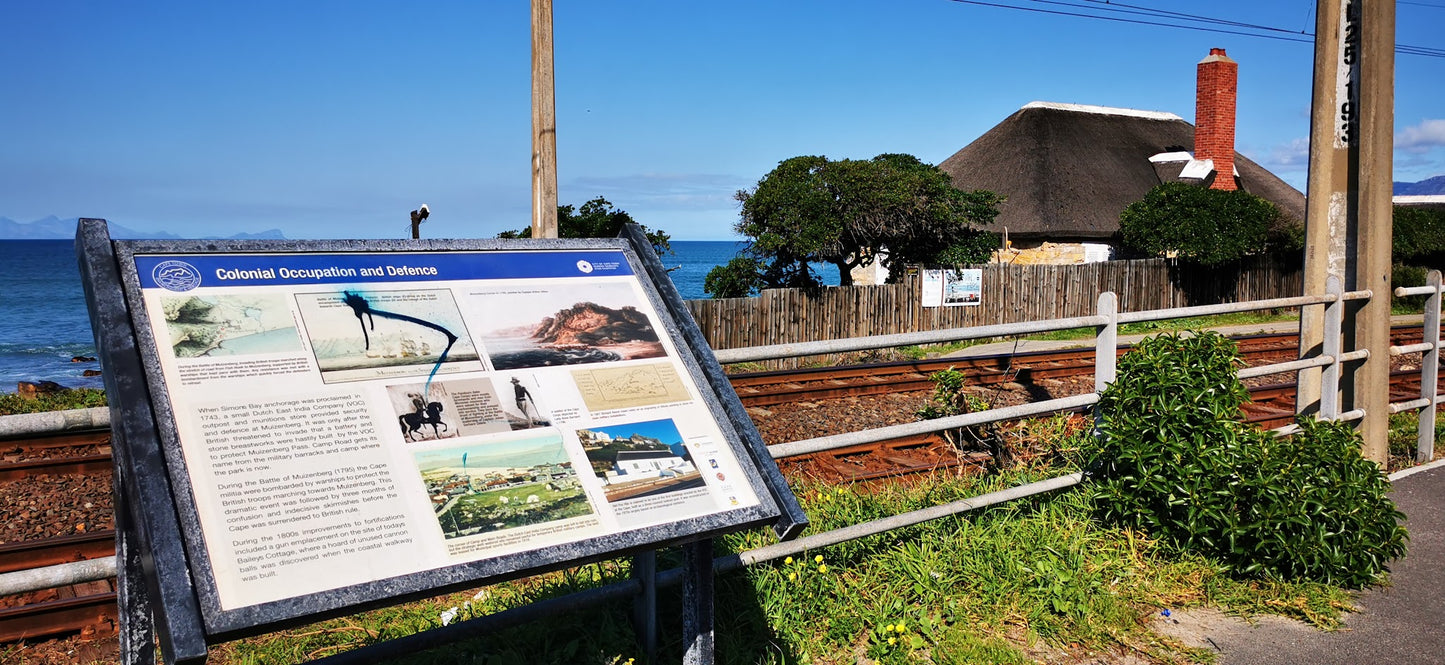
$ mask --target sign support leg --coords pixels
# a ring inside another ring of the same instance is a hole
[[[714,661],[714,628],[712,539],[706,539],[683,545],[684,559],[683,636],[686,649],[683,662],[687,665],[712,665]]]
[[[120,662],[124,665],[151,665],[156,662],[155,635],[149,599],[145,590],[145,581],[139,548],[139,539],[133,531],[137,524],[131,515],[131,506],[120,498],[124,495],[119,486],[125,479],[116,473],[115,510],[117,576],[118,632],[120,647]]]
[[[656,657],[658,637],[657,618],[656,550],[651,550],[635,555],[633,559],[632,576],[639,581],[641,587],[633,606],[633,624],[636,637],[646,656],[647,662],[656,662]]]

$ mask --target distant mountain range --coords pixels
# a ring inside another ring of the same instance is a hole
[[[1393,195],[1399,196],[1404,195],[1416,196],[1425,195],[1445,195],[1445,174],[1417,182],[1410,183],[1406,182],[1393,182]]]
[[[0,239],[74,239],[79,218],[60,219],[54,216],[48,216],[41,219],[24,223],[0,216]],[[108,223],[109,232],[113,238],[132,239],[179,239],[183,236],[167,232],[148,232],[131,229],[115,223]],[[204,239],[284,239],[283,233],[278,229],[272,229],[256,233],[240,233],[229,236],[205,236]]]

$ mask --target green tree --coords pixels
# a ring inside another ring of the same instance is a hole
[[[563,238],[616,238],[625,224],[637,222],[626,212],[615,208],[603,197],[599,196],[584,203],[579,209],[571,205],[558,206],[558,237]],[[669,235],[661,230],[654,230],[639,224],[655,251],[660,255],[671,251]],[[497,238],[514,239],[533,237],[531,226],[522,229],[504,231],[498,234]]]
[[[1190,184],[1174,182],[1162,184],[1154,188],[1141,200],[1129,205],[1120,215],[1120,228],[1125,246],[1148,255],[1164,256],[1172,253],[1185,260],[1205,266],[1214,266],[1270,250],[1293,251],[1302,247],[1302,232],[1297,222],[1283,217],[1276,206],[1266,200],[1241,190],[1216,190]]]
[[[821,281],[809,263],[830,263],[838,268],[841,285],[851,285],[851,269],[878,261],[890,270],[890,280],[900,279],[904,264],[959,264],[984,261],[997,243],[997,237],[976,227],[988,224],[998,215],[999,196],[987,191],[963,192],[953,187],[948,174],[907,154],[882,154],[870,160],[830,160],[820,156],[801,156],[784,160],[752,188],[735,194],[742,208],[735,229],[751,241],[741,256],[709,273],[704,288],[715,297],[742,297],[762,288],[819,288]]]
[[[1401,263],[1405,262],[1439,264],[1441,256],[1445,254],[1445,210],[1408,206],[1395,206],[1393,212],[1393,222],[1392,251],[1394,261]]]

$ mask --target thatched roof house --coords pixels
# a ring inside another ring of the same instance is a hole
[[[1120,212],[1160,183],[1182,180],[1223,189],[1239,188],[1274,202],[1287,215],[1303,222],[1305,203],[1303,194],[1261,166],[1233,150],[1234,82],[1232,75],[1220,80],[1205,70],[1220,65],[1234,65],[1218,48],[1200,64],[1198,112],[1202,129],[1171,113],[1043,102],[1029,103],[939,165],[961,190],[985,189],[1007,196],[993,229],[1006,229],[1011,240],[1106,243],[1117,233]],[[1231,172],[1233,177],[1219,178],[1219,172]]]

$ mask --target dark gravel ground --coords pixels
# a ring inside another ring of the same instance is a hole
[[[28,541],[113,528],[111,476],[106,473],[94,475],[45,475],[18,481],[0,482],[0,544]]]

